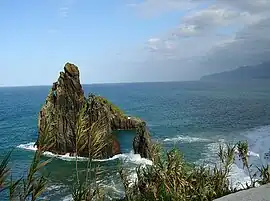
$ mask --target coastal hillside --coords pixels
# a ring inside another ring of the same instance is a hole
[[[240,67],[234,70],[208,75],[202,77],[201,80],[206,81],[232,81],[251,80],[251,79],[258,80],[256,79],[262,80],[269,79],[270,81],[270,60],[269,62],[265,62],[258,65],[250,66],[246,66]]]

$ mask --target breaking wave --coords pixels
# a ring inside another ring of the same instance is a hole
[[[135,154],[131,151],[130,153],[119,154],[107,159],[95,159],[92,161],[99,162],[105,162],[119,159],[125,162],[129,162],[131,163],[141,165],[139,164],[146,165],[152,165],[152,161],[145,158],[142,158],[139,154]],[[75,161],[77,157],[78,162],[79,161],[86,161],[89,159],[86,157],[82,157],[70,156],[70,154],[68,153],[64,155],[60,155],[56,154],[47,151],[43,153],[44,156],[56,158],[67,161]],[[30,143],[18,145],[17,147],[23,149],[32,151],[36,151],[37,149],[34,142],[30,142]]]
[[[167,138],[162,141],[167,142],[186,142],[190,143],[195,142],[206,142],[210,140],[208,139],[195,137],[187,136],[180,135],[172,138]]]
[[[228,178],[230,182],[232,187],[237,189],[241,189],[242,187],[243,184],[244,186],[246,182],[250,182],[248,175],[245,171],[245,170],[241,168],[243,166],[237,158],[235,163],[231,166],[231,170],[229,174],[229,178]],[[219,149],[219,145],[225,145],[225,140],[221,139],[219,142],[211,143],[206,146],[206,151],[202,154],[205,156],[196,163],[205,165],[206,164],[211,167],[215,167],[214,166],[219,159],[218,159],[216,154],[218,153]],[[237,156],[237,152],[236,151],[235,156]]]
[[[270,126],[263,126],[265,127],[256,128],[246,131],[240,133],[243,139],[247,139],[249,146],[248,154],[249,158],[249,163],[253,165],[254,167],[269,163],[265,158],[265,154],[269,153],[270,147],[269,145],[270,141]],[[243,188],[246,184],[246,183],[250,184],[250,179],[247,170],[243,169],[243,165],[241,160],[238,155],[238,151],[236,148],[235,153],[235,161],[231,168],[232,168],[230,174],[229,179],[231,183],[232,187],[239,189]],[[197,162],[201,164],[204,163],[208,163],[214,164],[217,158],[216,154],[219,149],[219,144],[225,145],[226,141],[222,139],[217,142],[210,143],[206,146],[206,150],[203,154],[205,157]],[[251,168],[251,171],[254,173],[258,170]]]

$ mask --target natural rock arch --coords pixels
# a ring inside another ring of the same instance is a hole
[[[39,148],[43,148],[48,151],[58,154],[75,153],[76,151],[76,139],[78,116],[84,107],[83,115],[85,127],[90,129],[93,124],[101,119],[106,126],[106,132],[101,136],[107,139],[99,139],[101,140],[105,140],[107,144],[103,148],[98,155],[95,155],[96,158],[108,158],[120,153],[120,146],[118,140],[113,137],[112,130],[136,130],[137,134],[133,142],[133,146],[135,154],[141,154],[142,157],[149,158],[150,156],[150,136],[145,122],[138,118],[126,116],[120,109],[105,98],[91,94],[86,98],[80,82],[80,73],[78,67],[70,63],[66,63],[64,67],[64,72],[61,72],[57,82],[54,83],[46,99],[45,103],[42,107],[38,117],[38,130],[39,136],[36,144]],[[77,152],[78,156],[87,156],[89,152],[89,146]],[[89,136],[82,136],[85,140],[89,139]]]

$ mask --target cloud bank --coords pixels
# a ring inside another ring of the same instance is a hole
[[[144,69],[148,68],[149,72],[151,71],[156,72],[154,79],[173,80],[198,79],[203,75],[233,69],[240,66],[256,64],[270,59],[270,0],[219,0],[215,1],[211,0],[146,0],[140,3],[133,4],[132,9],[135,9],[140,15],[148,17],[154,17],[169,12],[175,12],[180,11],[185,13],[179,24],[175,27],[162,35],[151,38],[146,42],[144,49],[144,55],[137,65]]]

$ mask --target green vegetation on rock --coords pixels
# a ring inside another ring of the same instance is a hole
[[[112,113],[116,113],[122,116],[124,116],[124,112],[118,107],[111,102],[107,99],[101,96],[96,96],[96,98],[95,96],[96,100],[104,104],[105,105],[106,105],[114,112]]]

